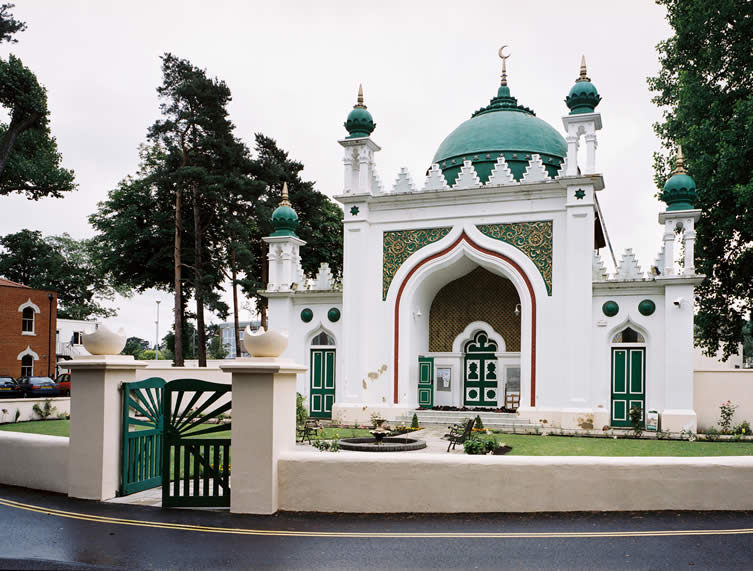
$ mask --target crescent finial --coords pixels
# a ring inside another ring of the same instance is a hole
[[[504,53],[504,49],[510,47],[507,45],[503,45],[499,50],[498,54],[502,62],[501,86],[507,86],[506,59],[510,57],[511,54],[509,52],[506,56]]]

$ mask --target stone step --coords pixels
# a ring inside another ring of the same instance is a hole
[[[479,415],[484,427],[509,430],[534,431],[542,425],[530,423],[526,419],[521,419],[514,413],[504,413],[469,411],[448,411],[426,410],[415,410],[420,425],[445,425],[456,424]],[[400,417],[399,421],[407,424],[411,422],[413,413]]]

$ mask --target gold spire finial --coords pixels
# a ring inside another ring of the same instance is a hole
[[[503,45],[499,50],[498,54],[502,61],[502,68],[501,81],[500,86],[507,86],[506,59],[510,57],[510,54],[504,55],[503,50],[509,46]]]
[[[582,56],[580,68],[580,73],[579,78],[575,81],[590,81],[590,77],[587,77],[587,72],[585,56],[583,54]]]
[[[672,172],[672,174],[687,174],[687,171],[684,166],[684,161],[682,149],[681,145],[678,145],[678,152],[677,152],[675,168]]]
[[[363,93],[362,84],[359,84],[359,87],[357,99],[357,103],[354,107],[354,109],[367,109],[367,106],[364,105],[364,100]]]
[[[288,198],[288,191],[287,182],[284,182],[282,192],[282,199],[280,203],[279,202],[279,206],[284,206],[291,207],[291,204]]]

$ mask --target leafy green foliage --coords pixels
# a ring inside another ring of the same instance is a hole
[[[46,90],[38,81],[33,72],[24,66],[20,59],[10,53],[7,60],[0,59],[0,104],[10,115],[10,123],[0,123],[0,196],[16,192],[25,193],[28,198],[36,200],[46,196],[61,197],[63,192],[73,190],[75,186],[73,171],[60,167],[61,156],[57,148],[57,144],[49,129],[49,115]],[[13,4],[2,4],[0,8],[0,43],[5,42],[15,43],[14,34],[24,30],[26,25],[10,15]]]
[[[85,319],[98,316],[103,317],[114,315],[114,311],[101,305],[102,300],[113,300],[115,291],[102,276],[91,254],[89,241],[85,240],[77,241],[66,234],[44,238],[40,232],[24,229],[19,232],[0,237],[0,245],[3,250],[0,254],[0,274],[10,280],[38,289],[56,291],[58,295],[58,316],[62,318]]]
[[[126,341],[126,344],[120,354],[127,355],[131,355],[140,360],[142,353],[150,348],[150,342],[138,337],[129,337]]]
[[[696,227],[696,271],[707,276],[697,290],[700,300],[697,309],[698,343],[712,356],[721,347],[725,358],[737,352],[743,329],[753,307],[753,209],[753,51],[750,46],[753,35],[753,3],[743,0],[657,0],[667,11],[668,20],[675,34],[658,45],[661,67],[659,74],[649,79],[649,86],[656,94],[653,101],[664,108],[663,120],[654,127],[664,146],[674,157],[676,146],[681,143],[685,157],[685,165],[698,186],[698,200],[695,206],[704,212]],[[660,189],[668,177],[672,163],[658,152],[655,156],[655,180]]]
[[[629,418],[633,433],[635,438],[639,438],[642,434],[644,428],[643,415],[643,408],[636,406],[632,406],[629,411]]]
[[[479,430],[483,430],[484,426],[482,421],[480,415],[477,415],[475,419],[474,428],[475,429]]]
[[[208,354],[210,359],[223,359],[228,356],[228,352],[225,348],[222,342],[221,336],[219,333],[210,336],[210,340],[208,348]]]
[[[10,14],[10,10],[16,5],[7,3],[0,5],[0,43],[6,42],[17,43],[17,40],[13,36],[13,35],[26,29],[26,23],[17,20]]]
[[[306,400],[306,397],[299,393],[296,393],[296,427],[299,428],[303,427],[308,417],[308,413],[307,409],[304,404]]]
[[[414,413],[412,419],[411,424],[411,428],[418,429],[419,427],[419,421],[416,413]]]

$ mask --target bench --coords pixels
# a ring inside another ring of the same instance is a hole
[[[448,427],[450,431],[447,435],[449,441],[447,452],[449,452],[451,448],[455,449],[456,444],[463,444],[471,436],[473,427],[475,423],[475,417],[474,419],[468,420],[466,424],[456,424]]]
[[[297,427],[297,436],[296,440],[300,442],[305,442],[307,439],[310,444],[311,442],[311,436],[317,436],[319,431],[322,427],[320,424],[318,419],[312,419],[310,418],[305,421],[303,425]]]

